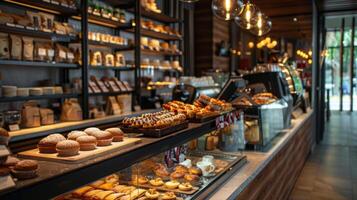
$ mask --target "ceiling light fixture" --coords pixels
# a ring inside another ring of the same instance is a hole
[[[242,11],[243,3],[239,0],[212,0],[212,5],[211,7],[214,14],[214,15],[220,19],[228,21],[234,19],[234,17],[239,16]]]

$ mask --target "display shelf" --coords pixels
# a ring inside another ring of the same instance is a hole
[[[81,67],[77,64],[59,63],[49,63],[45,62],[27,61],[9,60],[0,60],[0,67],[4,66],[15,67],[13,66],[30,67],[37,67],[56,68],[62,68],[77,69]]]
[[[3,0],[6,2],[33,9],[59,15],[59,14],[63,16],[70,16],[75,15],[78,13],[78,9],[73,8],[64,6],[62,5],[58,5],[41,0],[30,0],[32,1],[24,0]]]
[[[153,31],[152,30],[148,30],[143,28],[141,28],[141,35],[144,36],[150,37],[163,40],[171,40],[173,41],[178,40],[182,40],[182,37],[181,37],[174,35],[167,34]],[[129,32],[134,33],[134,30],[132,29],[129,29],[125,31]]]
[[[49,95],[33,96],[19,97],[21,96],[11,97],[0,97],[0,103],[12,102],[19,101],[37,100],[55,99],[59,99],[74,98],[78,98],[79,96],[79,94],[55,94],[53,95]]]
[[[125,29],[129,29],[133,27],[131,23],[130,22],[124,23],[122,23],[118,21],[116,21],[91,14],[88,14],[88,22],[94,24],[108,27],[112,28]],[[81,17],[79,16],[73,16],[72,18],[77,20],[81,20]]]
[[[142,54],[146,55],[150,55],[165,56],[180,56],[183,54],[179,53],[175,53],[168,51],[158,51],[147,49],[143,49],[141,50]]]
[[[122,45],[110,43],[97,41],[90,40],[88,41],[89,45],[104,46],[113,48],[117,51],[124,51],[133,50],[134,48],[134,46],[132,45]]]
[[[72,42],[77,40],[78,38],[77,36],[73,36],[57,34],[55,33],[45,32],[37,30],[32,30],[24,28],[11,27],[6,25],[1,24],[0,27],[1,32],[13,34],[18,34],[22,36],[27,36],[39,38],[50,39],[55,42]]]
[[[145,8],[141,8],[141,13],[142,17],[148,18],[150,19],[164,23],[177,23],[181,21],[177,18],[172,17],[161,13],[158,13],[147,10]],[[133,11],[132,9],[128,11],[130,11],[130,12],[134,12]]]
[[[10,141],[10,145],[11,149],[15,149],[15,152],[18,152],[19,142],[21,143],[22,141],[34,139],[41,137],[44,137],[55,132],[61,133],[65,133],[74,130],[84,129],[88,127],[95,126],[102,126],[108,124],[114,123],[120,121],[126,117],[131,117],[143,114],[144,113],[158,111],[156,110],[147,110],[143,111],[126,113],[121,115],[117,115],[107,116],[103,118],[95,119],[89,119],[80,121],[66,122],[60,122],[55,124],[49,125],[33,128],[22,129],[17,131],[13,131],[9,132],[10,137],[11,137]]]
[[[97,70],[108,70],[123,71],[134,71],[135,69],[136,68],[128,66],[124,67],[115,67],[99,66],[90,66],[90,69]]]
[[[130,94],[134,92],[132,91],[122,91],[118,92],[114,92],[100,93],[90,93],[89,96],[113,96],[125,94]]]
[[[90,160],[77,164],[63,164],[55,162],[39,161],[39,175],[37,178],[23,181],[18,181],[15,188],[4,191],[0,194],[2,199],[21,199],[25,197],[29,199],[38,198],[38,194],[41,194],[41,198],[45,199],[49,199],[74,189],[81,186],[97,180],[110,174],[126,168],[138,162],[142,161],[158,154],[173,147],[186,143],[207,133],[216,129],[216,119],[200,124],[189,124],[188,128],[160,138],[142,138],[142,143],[136,145],[122,150],[106,154],[104,154],[96,159]],[[119,125],[118,123],[114,123],[107,126],[107,127]],[[56,187],[56,191],[52,189]]]
[[[112,6],[115,7],[123,8],[126,9],[134,7],[135,3],[135,0],[105,0],[105,3],[107,3]]]

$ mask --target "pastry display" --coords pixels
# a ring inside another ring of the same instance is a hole
[[[159,112],[144,114],[139,117],[125,118],[122,123],[124,126],[138,128],[164,128],[170,126],[174,126],[183,122],[186,120],[186,116],[182,114],[176,114],[172,112],[166,111],[161,111]]]
[[[162,107],[166,110],[168,110],[177,113],[183,114],[188,118],[190,119],[195,118],[200,118],[215,115],[219,114],[218,113],[210,109],[206,108],[202,108],[196,105],[188,104],[184,103],[180,101],[172,101],[162,105]]]
[[[157,59],[153,60],[150,61],[148,58],[146,58],[142,60],[141,64],[141,68],[144,69],[153,69],[170,70],[174,70],[183,71],[183,69],[180,65],[179,61],[171,61],[165,60],[161,61]],[[175,82],[174,80],[173,82]]]
[[[88,151],[93,150],[95,149],[97,145],[97,141],[96,137],[92,136],[84,135],[82,136],[80,136],[76,138],[76,140],[79,144],[80,146],[80,150],[83,151]]]
[[[33,160],[21,160],[23,161],[19,161],[11,170],[13,176],[19,179],[28,179],[33,178],[37,176],[37,172],[38,166],[37,162]]]
[[[259,105],[268,104],[275,102],[278,98],[273,95],[274,94],[267,92],[263,92],[265,93],[261,93],[255,94],[252,98],[252,99],[255,103]]]
[[[180,32],[169,26],[165,26],[161,24],[156,23],[150,20],[142,20],[141,23],[141,27],[144,29],[150,30],[161,33],[166,34],[172,35],[180,37],[182,36]]]
[[[57,152],[56,147],[57,143],[61,142],[62,141],[66,140],[66,139],[63,135],[59,134],[52,134],[40,140],[40,142],[38,144],[38,148],[40,153],[55,153]]]
[[[77,141],[69,140],[65,140],[58,142],[56,146],[56,151],[57,151],[59,156],[73,156],[78,154],[80,149],[80,145]]]

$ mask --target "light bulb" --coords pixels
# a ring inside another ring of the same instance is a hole
[[[193,3],[198,1],[200,0],[178,0],[185,3]]]
[[[249,48],[254,48],[254,43],[253,42],[249,42],[248,45]]]
[[[234,17],[239,15],[240,14],[242,10],[243,4],[240,0],[212,0],[212,10],[216,17],[228,21],[234,19]]]
[[[261,12],[257,12],[257,16],[255,21],[256,21],[254,25],[253,23],[251,30],[250,28],[250,32],[258,36],[261,36],[266,34],[271,30],[272,26],[272,24],[269,18]]]
[[[249,30],[255,26],[257,22],[256,23],[257,19],[258,19],[256,14],[260,11],[259,10],[255,5],[248,2],[243,6],[241,13],[241,14],[235,17],[235,22],[242,28]]]

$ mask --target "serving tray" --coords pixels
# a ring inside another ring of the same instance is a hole
[[[41,160],[53,161],[57,162],[66,163],[78,163],[91,159],[101,156],[101,154],[116,151],[118,151],[131,146],[141,143],[142,139],[138,138],[123,138],[125,139],[121,142],[112,142],[112,144],[108,146],[98,147],[94,150],[88,151],[79,151],[79,155],[64,157],[60,156],[59,157],[57,153],[53,153],[49,154],[40,153],[38,148],[18,153],[18,156],[22,158],[27,158]]]
[[[123,125],[120,125],[121,128],[124,133],[141,133],[148,137],[153,137],[157,138],[165,136],[178,131],[188,128],[188,122],[187,120],[177,125],[167,127],[160,129],[141,128],[137,128],[127,127]]]

